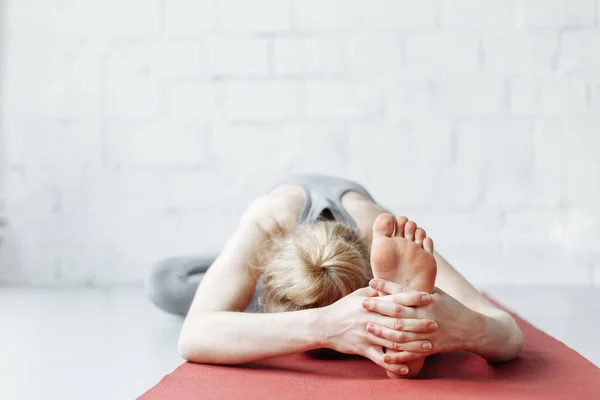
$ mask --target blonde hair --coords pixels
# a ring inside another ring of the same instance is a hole
[[[283,238],[273,240],[268,256],[263,265],[263,291],[261,301],[265,312],[282,312],[321,307],[331,304],[358,289],[367,285],[372,275],[369,260],[369,249],[357,230],[333,221],[318,221],[314,224],[298,227],[295,231]]]

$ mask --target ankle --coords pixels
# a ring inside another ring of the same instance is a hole
[[[472,338],[466,346],[468,350],[483,357],[490,362],[503,362],[511,360],[519,356],[522,350],[524,341],[522,333],[512,317],[504,311],[497,310],[488,314],[476,313],[476,321]]]

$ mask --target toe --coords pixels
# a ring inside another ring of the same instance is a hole
[[[432,254],[434,253],[434,246],[433,241],[431,238],[427,237],[423,240],[423,249],[429,253]]]
[[[385,213],[379,215],[375,221],[373,227],[373,236],[383,236],[392,237],[394,233],[395,225],[395,218],[389,214]]]
[[[398,216],[396,220],[396,236],[399,237],[404,237],[404,232],[406,223],[408,222],[408,218],[404,216]]]
[[[413,221],[408,221],[405,226],[404,233],[404,237],[409,240],[414,240],[414,237],[417,226],[415,222]]]
[[[423,241],[426,237],[426,233],[425,230],[419,227],[419,228],[416,229],[415,234],[415,243],[416,243],[420,246],[422,246]]]

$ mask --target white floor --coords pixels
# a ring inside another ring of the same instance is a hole
[[[141,289],[46,289],[0,288],[0,399],[133,399],[159,381],[161,377],[175,368],[181,361],[176,352],[176,340],[181,323],[180,319],[161,312],[144,299]],[[600,366],[600,344],[597,340],[600,329],[600,290],[591,288],[487,288],[487,292],[539,327],[575,349],[596,364]]]

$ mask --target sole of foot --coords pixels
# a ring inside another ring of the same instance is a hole
[[[395,218],[390,214],[380,214],[373,225],[373,240],[371,250],[371,263],[374,277],[396,282],[407,286],[413,289],[433,293],[437,270],[437,266],[434,256],[433,240],[427,236],[425,230],[421,228],[414,222],[403,216]],[[425,358],[406,363],[409,370],[408,375],[397,375],[387,371],[389,378],[414,377],[419,373],[425,360]]]

